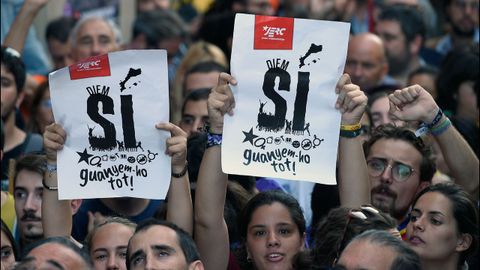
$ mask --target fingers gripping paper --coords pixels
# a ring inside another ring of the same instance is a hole
[[[165,140],[169,137],[169,133],[155,129],[155,124],[159,122],[167,122],[169,117],[168,81],[166,52],[161,49],[116,52],[90,58],[66,68],[61,69],[50,74],[49,78],[54,117],[64,128],[67,134],[67,139],[63,150],[58,152],[58,182],[60,199],[120,197],[124,196],[154,199],[164,199],[170,183],[170,158],[163,154],[165,150]]]
[[[345,62],[349,35],[349,24],[345,23],[252,15],[236,14],[231,63],[232,74],[237,80],[239,85],[232,87],[236,101],[235,113],[232,117],[226,116],[224,126],[224,139],[222,145],[222,169],[227,173],[312,181],[327,184],[335,184],[335,171],[341,114],[334,108],[336,99],[335,86],[343,71]]]

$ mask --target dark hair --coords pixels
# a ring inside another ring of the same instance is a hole
[[[382,247],[390,248],[395,251],[397,256],[393,261],[391,267],[390,265],[390,270],[421,270],[421,265],[419,256],[403,241],[393,236],[389,233],[385,231],[377,230],[368,230],[357,236],[353,239],[350,243],[357,241],[363,241],[378,245]]]
[[[77,21],[75,18],[71,17],[64,16],[56,19],[48,23],[45,34],[46,40],[52,39],[57,40],[62,43],[66,43],[68,41],[70,33],[74,27]]]
[[[293,221],[296,225],[301,237],[305,233],[306,227],[305,221],[302,210],[297,200],[292,196],[284,192],[275,190],[273,191],[261,192],[254,196],[247,204],[239,216],[239,227],[241,236],[245,241],[249,224],[253,214],[259,207],[266,205],[271,205],[276,202],[281,204],[285,206],[288,210]]]
[[[28,124],[28,130],[32,132],[36,132],[40,134],[42,133],[38,124],[36,117],[39,113],[39,108],[41,104],[44,95],[48,90],[49,92],[49,84],[48,80],[38,86],[33,96],[30,112],[31,117],[30,118]]]
[[[192,91],[195,89],[186,89],[186,80],[188,76],[194,73],[199,73],[222,72],[226,72],[228,71],[226,67],[214,61],[202,61],[200,62],[195,64],[186,71],[184,76],[183,85],[184,96],[187,91]]]
[[[416,8],[410,7],[403,5],[393,5],[395,6],[390,6],[383,9],[379,16],[378,21],[396,21],[400,24],[402,32],[405,36],[407,44],[413,41],[418,34],[424,39],[426,34],[426,28],[420,12]]]
[[[431,76],[435,78],[436,79],[439,73],[439,70],[435,67],[427,65],[428,66],[421,66],[409,73],[408,78],[409,82],[414,76],[419,75],[426,74]]]
[[[143,221],[138,224],[134,234],[129,242],[129,247],[130,247],[131,240],[137,233],[148,230],[150,227],[157,226],[163,226],[172,229],[176,234],[178,242],[185,256],[187,264],[190,264],[201,259],[197,249],[195,243],[190,235],[185,231],[179,227],[175,224],[167,221],[150,218]],[[127,269],[130,269],[130,263],[131,265],[130,256],[133,254],[130,254],[130,248],[128,248],[127,253],[126,263]]]
[[[1,130],[0,141],[1,139],[0,143],[1,149],[2,151],[4,150],[5,138],[4,124],[2,119],[0,123]]]
[[[156,10],[140,13],[133,23],[133,33],[132,37],[134,38],[141,34],[144,34],[146,38],[148,48],[158,48],[158,42],[169,39],[179,37],[185,37],[187,33],[187,29],[185,23],[177,13],[171,10]]]
[[[11,232],[8,227],[4,222],[2,218],[1,220],[1,231],[4,232],[4,233],[8,239],[12,247],[13,252],[15,260],[16,262],[19,258],[19,252],[17,244]]]
[[[374,129],[369,140],[364,143],[363,146],[365,157],[369,155],[371,147],[379,140],[383,139],[402,140],[407,142],[417,149],[422,156],[422,160],[420,166],[420,181],[430,182],[436,170],[435,162],[432,156],[432,152],[430,147],[424,143],[422,139],[418,137],[410,130],[406,128],[402,127],[396,127],[390,124],[385,125],[381,125]]]
[[[436,84],[438,88],[438,102],[440,107],[445,110],[450,110],[454,115],[457,109],[457,98],[458,90],[461,84],[466,81],[473,81],[478,84],[480,73],[480,62],[478,53],[459,51],[453,51],[448,53],[441,65],[440,73],[439,73]],[[478,102],[478,87],[474,87],[477,97]]]
[[[88,268],[90,269],[93,265],[90,257],[86,250],[82,249],[79,247],[69,239],[65,237],[61,237],[57,236],[55,237],[50,237],[46,238],[36,241],[29,245],[25,248],[22,254],[22,259],[23,259],[34,249],[43,245],[50,243],[56,243],[68,248],[73,251],[78,255],[79,255]]]
[[[40,174],[43,178],[46,171],[46,165],[47,163],[46,158],[44,155],[32,154],[26,154],[26,155],[18,159],[16,163],[15,168],[14,187],[16,184],[16,180],[19,172],[23,170],[26,170]]]
[[[396,222],[390,215],[381,212],[375,213],[364,208],[355,209],[344,207],[339,207],[331,210],[328,214],[318,225],[315,229],[316,231],[316,236],[314,240],[314,247],[311,252],[312,253],[315,264],[322,265],[327,267],[333,264],[337,256],[337,252],[341,253],[348,243],[356,236],[365,231],[373,229],[380,230],[387,230],[396,228]],[[368,218],[364,219],[349,216],[351,210],[360,211]]]
[[[23,89],[25,82],[26,78],[26,74],[25,65],[21,58],[11,51],[13,49],[2,46],[1,49],[1,64],[3,64],[7,71],[12,73],[15,79],[17,94],[21,93]]]
[[[190,101],[194,101],[207,100],[209,96],[211,89],[207,88],[201,88],[199,89],[195,89],[190,92],[185,98],[183,103],[181,112],[183,113],[185,109],[186,104]]]
[[[466,234],[470,234],[472,238],[472,243],[469,248],[461,253],[459,263],[457,264],[462,265],[467,257],[474,254],[478,247],[478,229],[479,219],[477,205],[472,197],[458,185],[453,183],[446,182],[429,186],[422,190],[415,199],[412,205],[415,206],[420,197],[429,192],[436,192],[441,194],[448,198],[451,203],[452,212],[457,224],[457,229],[459,233]]]

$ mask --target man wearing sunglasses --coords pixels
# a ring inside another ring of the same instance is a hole
[[[373,131],[370,140],[364,144],[364,149],[370,181],[371,195],[371,201],[374,206],[383,211],[391,214],[399,223],[399,229],[401,233],[408,221],[407,217],[411,204],[417,193],[430,184],[436,169],[429,146],[425,145],[420,137],[430,133],[440,147],[447,163],[451,171],[451,175],[455,182],[460,185],[474,197],[478,198],[479,177],[478,170],[479,162],[477,157],[460,134],[451,124],[450,120],[445,116],[429,93],[417,84],[396,91],[389,95],[390,107],[390,114],[404,121],[417,121],[423,123],[415,133],[408,129],[388,125],[379,127]]]

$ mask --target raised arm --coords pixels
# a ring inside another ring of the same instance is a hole
[[[234,100],[229,84],[236,85],[236,80],[230,75],[222,72],[219,77],[218,86],[212,89],[208,101],[208,106],[210,126],[208,137],[208,144],[201,163],[198,177],[195,200],[195,239],[200,253],[206,269],[223,270],[227,268],[230,248],[229,249],[228,229],[224,217],[224,209],[227,185],[227,175],[222,172],[221,167],[221,150],[219,140],[223,131],[223,118],[226,113],[233,114]]]
[[[336,91],[338,95],[337,101],[335,107],[340,110],[342,114],[340,139],[339,142],[339,173],[338,182],[340,202],[342,206],[349,207],[357,207],[363,204],[368,204],[371,202],[370,197],[370,183],[365,158],[362,147],[362,142],[359,136],[360,128],[359,124],[367,103],[367,98],[357,85],[352,84],[348,74],[342,75],[337,84]]]
[[[47,0],[25,0],[20,10],[10,28],[8,32],[2,45],[8,47],[12,48],[21,53],[23,50],[26,38],[30,27],[39,10],[49,1]]]
[[[188,174],[186,170],[187,166],[186,158],[187,148],[187,134],[179,127],[171,123],[161,123],[156,125],[156,128],[171,132],[171,138],[167,139],[166,144],[167,154],[172,157],[172,174],[171,181],[167,197],[168,198],[167,209],[167,220],[176,224],[191,235],[193,230],[193,209]]]
[[[46,127],[43,137],[44,139],[44,148],[46,152],[47,162],[47,170],[45,174],[42,204],[42,222],[44,234],[45,237],[59,236],[70,237],[72,226],[72,211],[70,206],[71,200],[58,200],[58,190],[55,189],[58,187],[56,165],[57,167],[57,151],[62,150],[66,139],[66,133],[62,127],[58,124],[54,123]]]
[[[479,161],[475,154],[463,137],[451,124],[449,119],[439,111],[440,109],[430,94],[419,85],[414,85],[396,91],[389,96],[390,102],[390,113],[402,120],[407,121],[419,121],[427,124],[430,128],[430,132],[438,143],[445,158],[447,164],[451,171],[451,175],[454,179],[456,183],[460,185],[476,199],[479,195]]]

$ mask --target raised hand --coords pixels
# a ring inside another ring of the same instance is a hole
[[[439,108],[432,96],[424,89],[418,85],[412,85],[396,91],[389,95],[390,107],[389,113],[401,120],[406,121],[420,121],[426,123],[431,123],[435,117]]]
[[[237,83],[234,77],[226,73],[220,73],[218,81],[218,85],[212,89],[208,99],[208,107],[210,126],[213,132],[221,134],[223,130],[223,118],[226,113],[233,116],[233,110],[235,106],[235,102],[233,94],[228,84],[236,85]]]
[[[366,105],[368,100],[366,96],[362,90],[356,85],[352,83],[349,74],[343,74],[340,78],[337,84],[336,88],[336,92],[338,96],[335,106],[335,108],[340,110],[342,113],[342,124],[353,125],[359,123],[365,110]]]
[[[156,129],[160,129],[171,132],[171,137],[166,140],[166,153],[172,157],[172,169],[175,174],[182,171],[186,165],[187,147],[187,133],[185,132],[179,127],[171,123],[160,123],[156,125]]]
[[[62,150],[66,140],[66,133],[62,126],[56,123],[54,123],[47,126],[43,135],[43,142],[47,160],[50,163],[56,163],[57,157],[57,151]]]

